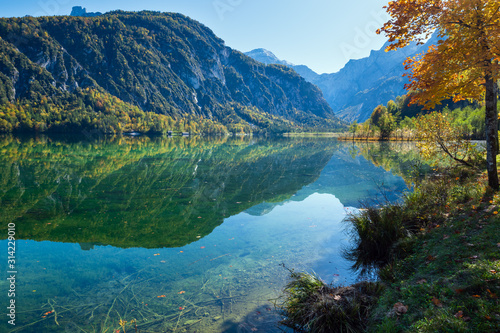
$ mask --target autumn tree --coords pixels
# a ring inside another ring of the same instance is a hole
[[[456,124],[452,124],[444,114],[435,112],[425,115],[419,115],[415,122],[417,146],[422,156],[428,160],[436,160],[440,159],[443,153],[455,161],[459,163],[470,167],[474,167],[475,159],[476,145],[466,139],[462,128]]]
[[[386,34],[391,44],[387,47],[387,51],[405,47],[412,41],[422,44],[436,30],[440,38],[437,45],[432,45],[426,53],[407,59],[405,63],[410,81],[405,87],[414,93],[410,102],[423,105],[427,108],[432,108],[441,101],[450,98],[456,101],[467,99],[484,100],[485,106],[485,116],[488,183],[493,189],[498,190],[499,186],[496,158],[498,150],[497,82],[499,78],[500,30],[500,2],[496,0],[492,1],[482,0],[400,0],[391,2],[385,7],[391,18],[376,32]]]

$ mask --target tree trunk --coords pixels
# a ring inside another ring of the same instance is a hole
[[[499,190],[499,181],[497,169],[496,157],[498,153],[498,118],[497,105],[496,82],[490,75],[486,75],[485,80],[486,80],[485,85],[486,90],[485,99],[485,114],[486,136],[487,163],[488,183],[491,188],[495,190]]]

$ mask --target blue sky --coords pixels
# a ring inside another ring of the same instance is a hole
[[[117,9],[134,11],[145,10],[182,13],[204,24],[213,30],[216,35],[226,41],[226,45],[244,52],[257,48],[264,48],[270,50],[279,58],[297,64],[304,64],[319,73],[333,73],[343,67],[348,60],[366,57],[372,49],[380,49],[386,39],[373,33],[387,20],[387,15],[382,7],[387,4],[387,0],[235,0],[55,0],[1,0],[0,17],[10,17],[52,15],[69,15],[72,7],[78,5],[84,7],[90,12],[105,12]]]

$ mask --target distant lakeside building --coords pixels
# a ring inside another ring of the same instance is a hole
[[[102,13],[100,12],[91,12],[87,13],[86,10],[87,9],[80,6],[73,6],[72,9],[70,16],[76,16],[89,17],[93,17],[102,15]]]

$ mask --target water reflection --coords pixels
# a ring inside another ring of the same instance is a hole
[[[47,140],[13,141],[1,143],[2,156],[0,160],[2,190],[0,197],[4,214],[0,218],[4,227],[10,222],[17,222],[19,238],[82,243],[82,249],[92,248],[92,244],[150,248],[182,246],[208,234],[226,218],[262,202],[279,202],[289,197],[303,186],[315,180],[338,146],[335,142],[319,142],[310,140],[294,142],[288,140],[256,142],[250,139],[205,140],[197,138],[159,139],[142,138],[118,139],[101,142],[81,142],[64,144]]]
[[[135,331],[174,332],[275,332],[278,319],[270,300],[279,296],[288,273],[279,264],[298,269],[314,270],[327,281],[349,283],[353,279],[349,264],[340,257],[340,248],[347,242],[342,221],[350,207],[376,196],[382,183],[392,201],[407,187],[404,180],[385,169],[405,170],[404,161],[410,160],[409,151],[397,148],[391,152],[380,146],[354,148],[350,145],[326,139],[255,140],[250,138],[205,140],[198,138],[151,139],[143,137],[110,139],[90,142],[68,142],[46,138],[26,140],[10,138],[0,141],[0,168],[1,238],[6,238],[8,222],[15,223],[17,236],[17,268],[23,277],[16,285],[18,310],[16,330],[22,332],[74,332]],[[0,323],[0,330],[12,329],[5,321]]]

